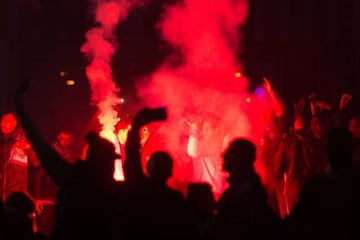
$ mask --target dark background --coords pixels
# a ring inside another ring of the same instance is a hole
[[[263,75],[270,78],[275,88],[289,106],[300,97],[316,91],[336,108],[342,93],[346,91],[353,94],[353,108],[359,104],[360,77],[359,73],[360,11],[360,0],[250,0],[250,9],[247,24],[240,29],[243,33],[242,49],[239,55],[244,65],[244,71],[251,81],[252,89],[261,84]],[[2,0],[0,11],[0,113],[13,110],[12,95],[17,83],[30,74],[33,80],[27,104],[29,111],[48,139],[54,139],[57,130],[64,126],[71,127],[76,136],[82,136],[92,123],[96,108],[90,105],[90,88],[85,75],[86,60],[79,49],[84,42],[84,32],[93,26],[90,0]],[[132,11],[126,21],[120,24],[117,31],[119,38],[119,49],[113,59],[113,76],[117,84],[122,90],[121,95],[126,99],[123,114],[132,113],[137,102],[133,84],[135,79],[152,72],[171,50],[159,37],[159,33],[154,29],[154,25],[159,18],[163,4],[170,1],[153,0],[148,7]],[[76,80],[75,86],[65,86],[66,79]],[[60,70],[68,74],[64,77],[59,77]]]

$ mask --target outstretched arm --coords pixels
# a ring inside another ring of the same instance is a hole
[[[69,171],[70,165],[65,162],[60,156],[46,141],[41,135],[25,111],[23,101],[24,95],[27,90],[30,83],[30,79],[26,79],[17,89],[15,95],[15,107],[21,124],[25,132],[27,137],[36,153],[41,164],[47,172],[48,174],[57,185],[62,185],[65,181]]]

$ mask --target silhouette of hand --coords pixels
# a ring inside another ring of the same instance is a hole
[[[147,108],[145,108],[136,114],[136,115],[133,120],[132,126],[135,128],[139,128],[151,122],[158,121],[166,120],[167,116],[166,108],[157,108],[153,109]]]
[[[352,95],[349,93],[343,93],[341,97],[339,109],[341,110],[345,108],[349,103],[352,98]]]

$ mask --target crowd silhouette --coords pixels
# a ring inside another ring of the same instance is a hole
[[[55,220],[50,234],[45,234],[38,229],[36,219],[43,209],[27,191],[15,191],[0,203],[0,234],[6,239],[136,239],[144,238],[155,239],[321,239],[329,238],[346,239],[358,239],[358,222],[360,190],[360,175],[358,167],[359,137],[359,118],[354,114],[346,115],[344,111],[352,96],[348,94],[343,94],[339,110],[334,110],[316,94],[300,99],[291,118],[287,118],[287,112],[273,89],[269,80],[264,79],[264,87],[272,98],[275,111],[274,117],[261,145],[257,146],[250,140],[243,137],[237,137],[231,140],[222,154],[222,167],[227,176],[228,187],[216,201],[211,184],[204,182],[189,182],[186,195],[167,184],[173,173],[174,160],[170,152],[158,151],[152,153],[144,169],[141,153],[140,131],[148,123],[167,121],[167,108],[145,108],[139,111],[132,121],[125,148],[126,159],[123,166],[125,181],[115,181],[113,177],[115,159],[122,158],[115,150],[114,144],[92,131],[88,132],[85,137],[88,146],[85,159],[69,162],[42,136],[24,107],[25,95],[30,83],[28,78],[18,88],[15,94],[16,114],[30,144],[46,173],[56,185],[57,194],[55,202],[56,208]],[[265,176],[256,171],[259,166],[266,169]],[[310,106],[310,115],[306,115],[306,106]]]

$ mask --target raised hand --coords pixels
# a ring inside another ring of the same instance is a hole
[[[273,104],[275,115],[279,117],[284,115],[285,111],[284,105],[273,88],[269,79],[265,77],[263,79],[263,87],[269,95]]]
[[[153,109],[147,108],[145,108],[138,112],[132,122],[132,124],[134,128],[139,128],[142,126],[151,122],[158,121],[166,120],[167,119],[167,115],[166,108],[157,108]]]
[[[341,110],[345,108],[349,103],[352,98],[352,95],[349,93],[343,93],[341,97],[339,108]]]
[[[265,77],[263,77],[263,86],[265,90],[269,93],[272,93],[273,91],[273,89],[271,83],[269,79]]]

